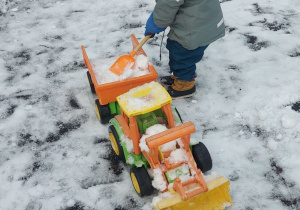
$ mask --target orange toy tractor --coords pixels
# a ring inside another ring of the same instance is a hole
[[[185,209],[184,206],[188,205],[190,209],[223,209],[227,206],[231,205],[231,201],[229,193],[229,181],[224,177],[219,177],[208,183],[205,182],[201,172],[209,171],[212,167],[212,161],[209,153],[206,147],[200,142],[191,146],[190,138],[191,133],[195,132],[195,125],[191,122],[182,123],[179,115],[176,109],[171,106],[172,99],[164,88],[159,84],[154,81],[132,89],[128,92],[117,97],[117,101],[120,107],[121,113],[110,120],[109,135],[112,146],[117,156],[123,161],[131,165],[131,177],[133,185],[137,193],[141,196],[150,195],[153,191],[153,185],[157,184],[164,187],[158,189],[163,193],[169,191],[171,195],[168,199],[164,199],[158,202],[155,207],[157,209]],[[156,125],[166,126],[166,130],[144,138],[143,135],[147,135],[147,131]],[[153,177],[150,176],[147,169],[151,169]],[[170,143],[174,143],[171,146],[163,147]]]

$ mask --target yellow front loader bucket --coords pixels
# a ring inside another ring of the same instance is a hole
[[[208,191],[193,197],[185,201],[183,201],[178,193],[175,193],[174,196],[168,198],[160,201],[157,203],[155,209],[158,210],[186,210],[184,209],[193,210],[222,210],[232,205],[232,203],[229,191],[229,186],[230,182],[224,177],[222,176],[206,183],[208,187]]]

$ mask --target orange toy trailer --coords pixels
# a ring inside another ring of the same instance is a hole
[[[148,71],[151,73],[139,77],[131,78],[120,81],[112,82],[104,84],[98,84],[95,74],[85,49],[84,46],[81,46],[85,66],[88,67],[87,75],[92,94],[93,93],[97,93],[98,98],[95,102],[95,106],[98,118],[100,122],[104,124],[108,122],[110,118],[116,114],[120,113],[119,107],[116,103],[116,97],[128,91],[133,88],[144,84],[152,81],[156,81],[158,75],[156,71],[153,66],[149,62]],[[133,49],[140,43],[132,33],[131,37]],[[142,55],[147,56],[143,49],[141,47],[136,55],[144,54]]]
[[[224,177],[219,177],[207,183],[205,181],[201,172],[208,172],[212,167],[212,161],[209,153],[205,145],[200,142],[197,144],[191,145],[190,139],[191,133],[195,132],[195,125],[191,122],[182,123],[180,116],[176,109],[171,106],[172,99],[168,93],[161,85],[156,82],[150,82],[132,89],[128,92],[117,97],[118,104],[120,105],[121,113],[110,120],[109,135],[112,146],[115,153],[120,159],[131,166],[130,176],[135,190],[141,196],[152,195],[154,186],[163,193],[170,192],[171,195],[166,199],[162,199],[155,205],[155,209],[178,210],[184,210],[188,206],[189,210],[197,209],[214,210],[223,209],[232,204],[229,192],[229,181]],[[166,129],[153,135],[147,136],[147,132],[154,127],[162,127]],[[153,176],[151,177],[148,171],[151,168]]]

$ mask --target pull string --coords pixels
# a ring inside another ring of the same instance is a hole
[[[164,30],[163,34],[160,46],[160,61],[161,61],[162,47],[163,40],[164,38],[165,32]]]

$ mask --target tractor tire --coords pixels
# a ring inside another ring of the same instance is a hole
[[[95,103],[95,107],[97,115],[97,116],[99,120],[102,124],[106,124],[108,123],[112,116],[111,115],[110,109],[108,104],[106,105],[102,105],[100,104],[98,99],[96,99]]]
[[[90,74],[87,70],[87,76],[90,87],[92,93],[96,93],[94,85],[92,81],[92,79]]]
[[[115,153],[121,161],[125,162],[125,157],[123,149],[121,145],[119,136],[114,126],[112,125],[110,125],[108,129],[110,141],[113,149]]]
[[[141,197],[145,196],[150,195],[153,193],[153,188],[150,177],[145,167],[144,166],[142,167],[132,167],[130,170],[130,174],[133,185],[137,194]]]
[[[192,146],[192,153],[198,168],[204,173],[212,169],[212,160],[209,152],[205,145],[203,143],[199,142],[198,144]]]

